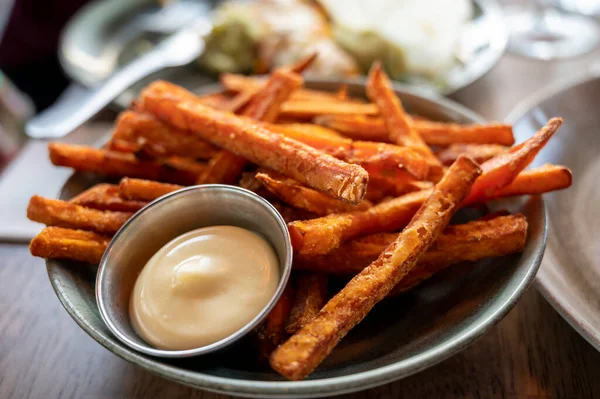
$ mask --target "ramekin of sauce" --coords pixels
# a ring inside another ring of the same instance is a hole
[[[221,185],[205,185],[186,188],[163,196],[142,209],[124,225],[111,242],[100,264],[97,277],[96,294],[101,316],[111,332],[125,344],[143,353],[164,357],[184,357],[205,354],[230,345],[255,328],[266,316],[282,293],[291,271],[292,255],[291,243],[285,222],[272,205],[252,192],[237,187]]]

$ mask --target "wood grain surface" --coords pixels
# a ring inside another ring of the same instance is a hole
[[[157,397],[214,399],[227,397],[189,388],[160,378],[122,360],[103,348],[84,333],[63,309],[50,286],[43,261],[30,256],[26,245],[0,243],[0,398],[153,398]],[[600,397],[600,355],[558,315],[533,287],[506,318],[463,352],[425,371],[395,383],[342,397],[351,398],[586,398]],[[483,79],[454,96],[455,100],[467,105],[490,119],[500,120],[521,100],[550,82],[600,66],[600,49],[591,54],[562,62],[544,63],[506,55],[497,67]]]

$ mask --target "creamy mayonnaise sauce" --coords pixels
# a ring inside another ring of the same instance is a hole
[[[216,342],[234,333],[256,317],[275,293],[280,278],[277,256],[268,242],[256,233],[235,226],[212,226],[188,232],[174,239],[159,250],[147,263],[138,277],[130,301],[130,315],[133,326],[143,340],[159,349],[180,350],[196,348]]]

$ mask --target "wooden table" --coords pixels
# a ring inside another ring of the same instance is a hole
[[[0,394],[0,398],[140,398],[165,397],[226,398],[226,396],[194,390],[160,378],[122,360],[103,348],[84,333],[66,313],[55,296],[49,283],[43,261],[30,256],[26,245],[0,243]],[[421,373],[388,385],[342,397],[347,398],[584,398],[600,395],[600,355],[559,316],[535,289],[530,289],[506,318],[463,352]],[[558,78],[581,74],[590,67],[600,54],[599,50],[584,57],[556,63],[545,63],[505,56],[498,66],[484,78],[454,97],[490,119],[501,119],[524,97]]]

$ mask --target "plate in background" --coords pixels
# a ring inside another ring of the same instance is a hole
[[[514,124],[514,130],[517,141],[529,136],[545,123],[543,119],[553,116],[563,116],[564,124],[534,161],[533,166],[548,163],[554,163],[568,166],[573,172],[573,184],[569,189],[544,195],[548,212],[549,232],[547,248],[537,279],[537,285],[544,296],[571,325],[598,350],[600,350],[600,137],[600,114],[597,109],[600,102],[600,74],[569,83],[560,83],[543,90],[521,104],[507,117],[507,121]]]
[[[96,0],[79,11],[67,25],[61,37],[59,49],[59,59],[64,70],[74,81],[88,87],[96,85],[108,76],[114,69],[105,67],[107,57],[111,57],[111,38],[136,16],[142,13],[158,10],[157,0]],[[474,17],[470,23],[466,25],[462,34],[456,64],[438,80],[445,82],[442,86],[419,78],[413,79],[410,83],[424,90],[437,92],[443,95],[449,95],[469,85],[490,71],[504,53],[508,36],[501,9],[496,0],[474,0]],[[115,104],[122,108],[127,108],[141,88],[149,82],[158,78],[169,80],[188,88],[197,88],[215,81],[214,76],[205,73],[196,65],[168,70],[160,72],[132,87],[115,100]],[[145,35],[143,40],[134,41],[124,48],[118,57],[120,66],[124,64],[138,53],[152,44],[156,37]],[[205,0],[201,3],[213,3]]]
[[[160,359],[137,353],[112,336],[100,318],[94,294],[96,267],[48,259],[47,267],[52,286],[66,310],[87,333],[102,345],[122,358],[166,378],[202,389],[235,395],[264,398],[322,397],[362,390],[394,381],[427,368],[462,350],[503,318],[517,302],[533,280],[544,252],[546,236],[546,220],[544,204],[540,197],[525,197],[491,204],[492,211],[502,209],[525,214],[529,223],[528,238],[524,253],[484,260],[472,265],[459,265],[446,269],[405,295],[379,303],[366,319],[349,333],[326,360],[306,381],[286,381],[268,368],[259,368],[244,347],[192,359]],[[408,111],[433,120],[454,121],[461,123],[484,122],[483,118],[456,103],[445,99],[431,100],[418,96],[415,92],[399,86],[398,93]],[[62,199],[68,199],[97,182],[87,174],[77,173],[63,186]],[[336,92],[341,83],[308,81],[306,87]],[[348,84],[350,95],[364,95],[364,85]]]

